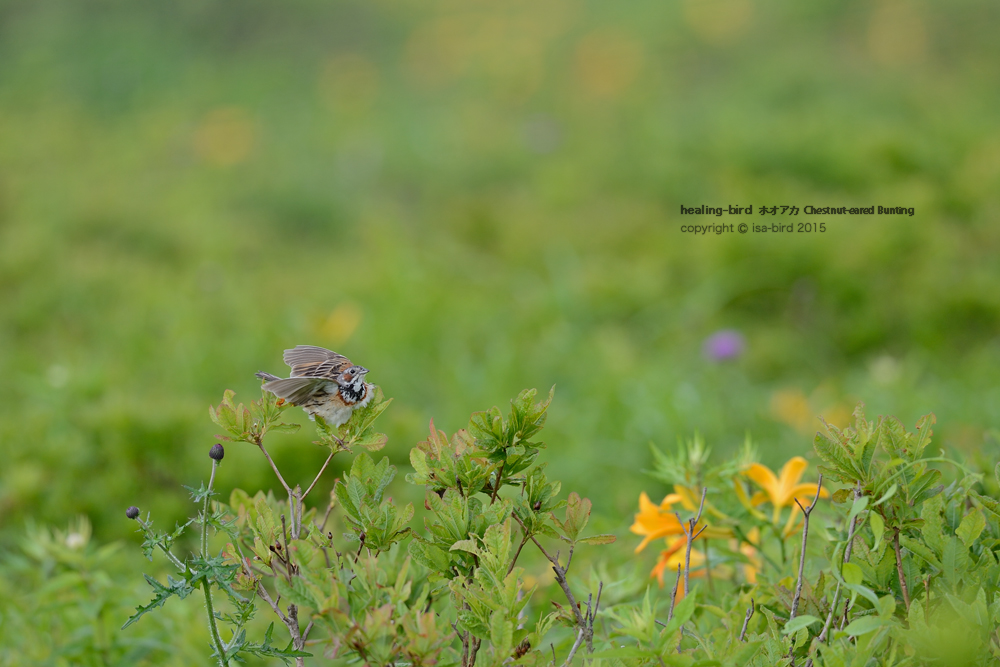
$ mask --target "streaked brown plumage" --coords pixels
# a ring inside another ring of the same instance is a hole
[[[290,378],[281,378],[265,372],[259,372],[255,375],[265,381],[263,388],[277,396],[303,408],[313,420],[317,414],[332,426],[340,426],[348,420],[355,409],[367,405],[373,394],[373,385],[364,381],[369,369],[355,365],[343,355],[320,347],[303,345],[284,351],[283,359],[291,369]]]

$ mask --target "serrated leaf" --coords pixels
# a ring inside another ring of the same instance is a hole
[[[953,586],[957,584],[965,574],[971,565],[968,553],[968,547],[964,546],[956,537],[952,537],[945,542],[941,560],[942,568],[942,572],[946,580]]]
[[[303,581],[298,577],[293,577],[291,584],[287,583],[282,577],[275,577],[275,585],[278,593],[297,605],[309,608],[318,608],[318,604],[309,593]]]

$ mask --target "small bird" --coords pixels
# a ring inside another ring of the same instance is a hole
[[[332,426],[339,426],[347,422],[355,409],[366,405],[372,398],[374,391],[373,385],[364,381],[369,369],[354,364],[346,357],[337,353],[317,346],[300,345],[284,351],[283,360],[291,369],[291,377],[284,379],[262,371],[255,376],[265,381],[263,388],[276,396],[304,409],[314,421],[317,414]]]

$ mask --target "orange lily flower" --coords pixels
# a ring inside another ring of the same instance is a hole
[[[695,494],[693,490],[676,484],[673,493],[667,495],[659,505],[653,504],[645,492],[641,492],[639,500],[640,510],[635,516],[635,520],[630,529],[633,533],[644,536],[643,540],[635,550],[638,554],[652,541],[661,537],[678,536],[685,536],[684,526],[678,520],[673,506],[678,503],[689,513],[697,512],[700,494]],[[705,538],[725,538],[732,537],[732,532],[725,528],[714,528],[710,526],[701,534]],[[705,525],[704,517],[695,528],[695,534]]]
[[[684,498],[676,493],[667,495],[659,506],[652,503],[646,493],[642,492],[639,499],[640,511],[635,516],[635,521],[630,529],[633,533],[644,536],[643,540],[635,550],[635,553],[640,553],[652,540],[673,535],[684,535],[684,530],[671,509],[673,504],[683,502]]]
[[[798,483],[809,463],[804,458],[796,456],[789,460],[783,467],[778,478],[768,467],[758,463],[753,464],[744,474],[763,488],[750,499],[753,505],[769,500],[773,506],[773,523],[777,524],[780,519],[781,509],[786,506],[792,507],[792,511],[784,531],[785,536],[793,532],[797,509],[796,500],[803,504],[811,503],[816,494],[816,485],[809,483]],[[829,497],[829,491],[821,488],[819,497]]]

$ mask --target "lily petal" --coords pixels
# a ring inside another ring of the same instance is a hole
[[[793,496],[793,490],[798,483],[809,464],[804,458],[797,456],[789,460],[783,467],[780,474],[781,502],[782,505],[788,504]]]
[[[766,492],[773,502],[777,503],[777,494],[779,490],[779,485],[778,480],[770,469],[763,465],[758,463],[753,463],[744,474],[759,485]]]

